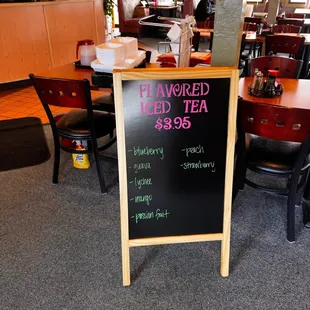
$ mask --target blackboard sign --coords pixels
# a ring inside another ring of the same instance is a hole
[[[233,146],[232,135],[235,131],[235,116],[236,112],[238,76],[235,70],[226,68],[198,69],[187,69],[119,71],[114,74],[120,180],[123,259],[129,252],[125,247],[154,244],[215,240],[224,240],[225,217],[229,209],[229,228],[230,222],[230,210],[231,198],[233,150],[228,151],[228,145]],[[123,283],[129,285],[128,280]],[[231,175],[226,174],[230,171]]]

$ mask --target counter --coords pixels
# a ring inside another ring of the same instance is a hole
[[[0,84],[10,82],[27,79],[30,72],[41,72],[75,61],[75,57],[76,41],[84,39],[92,39],[98,44],[105,42],[105,19],[102,0],[66,0],[60,1],[17,3],[0,3]]]

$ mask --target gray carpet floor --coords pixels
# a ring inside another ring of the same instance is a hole
[[[131,248],[131,270],[132,284],[128,287],[122,287],[118,177],[116,162],[103,161],[110,193],[103,196],[100,192],[95,166],[87,170],[73,169],[71,154],[62,154],[60,183],[54,186],[51,181],[53,157],[46,163],[32,167],[0,173],[1,188],[0,192],[1,210],[0,228],[1,232],[0,277],[0,310],[21,309],[25,310],[94,309],[114,310],[119,309],[150,310],[247,309],[288,309],[310,309],[310,230],[303,227],[301,217],[301,209],[297,208],[297,241],[293,244],[286,242],[286,199],[247,188],[239,194],[233,207],[232,221],[230,275],[227,279],[220,276],[220,242],[212,242]],[[44,126],[52,152],[52,140],[49,126]],[[115,153],[115,147],[109,153]]]

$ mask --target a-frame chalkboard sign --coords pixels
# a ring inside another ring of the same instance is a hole
[[[125,70],[115,70],[113,75],[118,146],[122,250],[123,284],[130,285],[129,248],[139,246],[221,240],[221,276],[228,276],[229,270],[230,230],[232,190],[238,87],[238,69],[222,67],[205,68],[143,69]]]

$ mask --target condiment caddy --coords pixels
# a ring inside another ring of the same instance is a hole
[[[283,91],[283,86],[278,82],[276,78],[278,74],[278,70],[268,70],[268,75],[266,80],[265,80],[262,72],[257,69],[255,69],[253,81],[248,86],[248,93],[251,95],[258,97],[264,97],[271,98],[276,97],[282,95]]]

